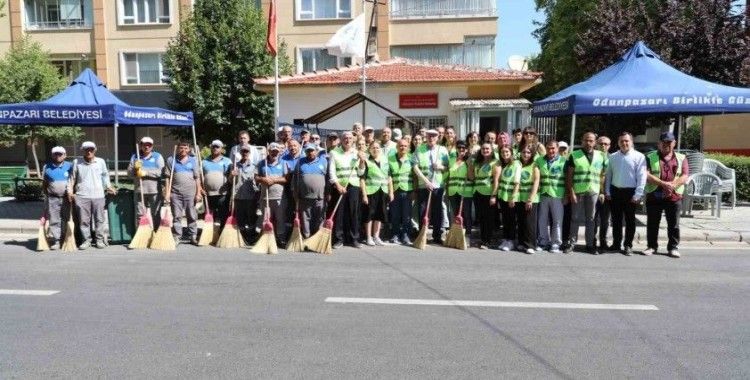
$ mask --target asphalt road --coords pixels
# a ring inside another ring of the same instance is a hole
[[[182,247],[178,253],[129,252],[119,247],[79,254],[37,254],[12,242],[0,244],[0,289],[60,290],[53,296],[0,295],[0,378],[532,378],[750,378],[750,249],[682,249],[683,258],[607,255],[603,256],[502,253],[498,251],[457,252],[433,247],[422,253],[409,248],[343,249],[330,256],[284,253],[274,256],[253,255],[246,250]],[[326,297],[354,297],[441,300],[653,305],[659,310],[610,310],[327,303]]]

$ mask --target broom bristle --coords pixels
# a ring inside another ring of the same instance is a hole
[[[168,209],[164,213],[158,229],[153,235],[149,248],[156,250],[172,251],[176,250],[176,243],[172,233],[172,217],[170,212]]]
[[[299,219],[295,218],[294,225],[291,236],[288,243],[287,242],[286,250],[290,252],[304,252],[304,244],[301,232],[299,224],[298,226]]]
[[[245,245],[245,243],[236,225],[236,221],[234,216],[229,216],[222,231],[218,238],[216,242],[216,247],[221,248],[238,248]]]
[[[444,246],[451,248],[457,248],[455,249],[465,250],[467,249],[467,245],[463,227],[462,225],[454,222],[451,226],[447,234],[444,244]]]
[[[309,249],[315,252],[323,254],[332,254],[333,252],[331,244],[332,230],[326,226],[325,227],[318,229],[320,230],[304,241],[304,245]]]
[[[427,238],[427,230],[426,226],[422,226],[420,229],[418,234],[413,243],[413,247],[422,250],[424,250],[426,246]]]
[[[37,244],[36,251],[46,251],[50,249],[47,239],[46,218],[42,217],[40,220],[40,226],[38,231]]]
[[[278,254],[278,249],[275,238],[275,235],[271,225],[271,231],[266,231],[264,225],[264,231],[261,236],[251,250],[252,253],[261,254]]]
[[[204,226],[201,232],[200,237],[198,241],[198,246],[207,246],[213,243],[214,237],[214,228],[213,224],[204,219]]]
[[[77,248],[75,240],[75,225],[72,220],[66,223],[65,237],[64,242],[61,249],[66,252],[72,252],[77,251]]]
[[[146,215],[143,215],[139,220],[139,225],[133,238],[128,246],[129,249],[143,249],[148,248],[149,244],[150,244],[154,234],[150,218]]]

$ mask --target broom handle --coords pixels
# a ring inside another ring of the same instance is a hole
[[[139,183],[139,188],[140,192],[141,202],[144,208],[145,208],[145,198],[143,192],[143,184],[142,177],[138,176],[136,172],[136,176],[138,177]],[[139,146],[137,142],[136,145],[136,152],[137,160],[140,161],[140,157]]]
[[[462,214],[463,204],[464,198],[465,197],[461,196],[460,201],[459,209],[458,211],[458,215],[456,216],[461,216]]]
[[[202,157],[200,155],[200,150],[198,145],[196,145],[196,155],[198,162],[200,175],[201,187],[205,186],[205,179],[203,171],[202,161]],[[208,202],[208,197],[204,194],[203,198],[206,212],[210,214],[210,210]]]
[[[230,204],[230,216],[233,217],[235,212],[234,208],[235,204],[236,190],[237,176],[233,176],[232,190]],[[236,154],[234,157],[233,170],[237,170],[237,161]]]
[[[176,163],[177,160],[176,155],[177,149],[177,145],[175,145],[173,151],[173,157],[172,155],[173,161],[170,170],[170,174],[166,197],[165,202],[169,203],[170,202],[172,186],[174,170]]]

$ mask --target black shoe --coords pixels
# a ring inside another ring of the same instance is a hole
[[[333,244],[332,249],[339,249],[343,247],[343,243],[341,242],[337,242]]]
[[[360,242],[356,241],[352,244],[353,247],[358,249],[362,248],[362,244]]]
[[[563,246],[563,250],[562,248],[564,254],[568,254],[572,253],[573,249],[573,246],[569,244],[567,244]]]
[[[587,246],[586,248],[586,252],[593,255],[597,255],[598,253],[598,252],[594,246]]]
[[[434,244],[439,245],[443,245],[444,243],[443,239],[434,239],[433,242]]]
[[[631,247],[625,247],[624,251],[623,249],[623,254],[626,256],[631,256],[633,252]]]
[[[596,254],[599,255],[604,254],[610,249],[606,246],[601,246],[596,250]]]

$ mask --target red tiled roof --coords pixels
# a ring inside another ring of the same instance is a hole
[[[506,70],[502,69],[481,69],[462,66],[447,66],[430,64],[398,58],[382,62],[368,63],[366,69],[367,81],[371,83],[402,83],[425,82],[463,82],[488,81],[536,80],[543,74],[539,72]],[[361,82],[361,73],[362,69],[360,65],[354,65],[336,69],[330,69],[309,73],[281,76],[279,82],[280,84],[301,85],[332,84],[353,84]],[[274,77],[255,78],[255,83],[261,85],[274,85]]]

